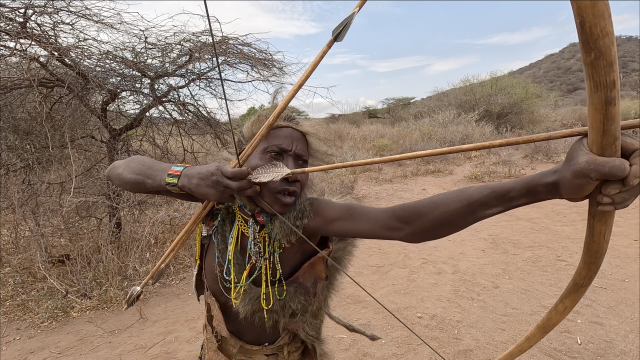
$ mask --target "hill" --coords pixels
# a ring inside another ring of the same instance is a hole
[[[557,91],[575,104],[586,105],[586,100],[584,74],[580,48],[579,43],[571,43],[560,51],[546,56],[544,58],[512,72],[512,74],[524,77],[551,90]],[[621,98],[636,98],[640,96],[640,38],[636,36],[617,36],[617,46],[621,79]]]

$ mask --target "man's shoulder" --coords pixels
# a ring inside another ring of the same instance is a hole
[[[345,205],[352,203],[347,197],[316,197],[308,199],[311,201],[311,216],[309,221],[309,225],[316,229],[322,228],[329,221],[330,221],[336,217],[340,217],[342,212],[346,207]]]

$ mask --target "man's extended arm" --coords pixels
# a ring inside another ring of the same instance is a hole
[[[314,210],[314,218],[323,229],[319,231],[331,236],[394,240],[412,243],[423,242],[442,238],[460,231],[482,220],[519,207],[542,201],[555,199],[560,197],[554,169],[537,174],[506,182],[462,188],[417,201],[384,208],[374,208],[356,204],[339,204],[324,200],[318,200]],[[310,225],[314,225],[313,219]]]
[[[186,193],[175,193],[168,190],[165,185],[165,179],[173,164],[168,164],[143,156],[134,156],[126,159],[117,161],[110,165],[105,174],[107,179],[116,186],[130,192],[163,195],[189,201],[199,201],[208,200],[216,202],[232,202],[236,194],[247,196],[255,195],[259,191],[258,187],[245,178],[251,173],[247,168],[236,169],[218,164],[213,164],[189,167],[184,169],[178,183],[178,188]]]
[[[313,218],[305,229],[306,233],[343,237],[396,240],[413,243],[438,239],[453,234],[489,217],[526,205],[552,199],[583,200],[597,185],[601,180],[618,180],[616,191],[606,185],[598,198],[603,211],[627,207],[637,196],[640,188],[638,170],[638,141],[623,141],[623,155],[633,163],[623,159],[601,158],[590,153],[586,147],[586,141],[582,139],[574,144],[564,163],[552,169],[533,175],[509,181],[459,189],[421,200],[385,208],[374,208],[356,204],[340,204],[319,198],[315,205]]]

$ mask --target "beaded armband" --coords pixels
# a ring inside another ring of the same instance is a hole
[[[178,182],[180,177],[182,173],[185,168],[191,166],[187,164],[175,164],[169,171],[166,177],[165,181],[165,185],[170,192],[179,193],[184,193],[184,191],[180,190],[178,186]]]

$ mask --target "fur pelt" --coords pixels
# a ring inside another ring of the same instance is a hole
[[[325,313],[329,311],[329,300],[334,293],[338,278],[341,272],[330,261],[327,270],[327,280],[319,289],[318,293],[313,298],[307,290],[294,285],[288,285],[284,299],[274,299],[273,305],[267,312],[266,326],[270,328],[276,326],[280,331],[287,330],[295,333],[323,358],[324,351],[321,336]],[[248,284],[239,302],[234,308],[242,318],[254,320],[258,323],[264,321],[264,312],[261,302],[261,288]],[[224,208],[220,209],[223,221],[219,222],[217,231],[220,241],[216,241],[218,262],[224,263],[228,247],[226,239],[231,230],[235,217],[231,204],[227,204]],[[285,215],[286,219],[299,230],[309,221],[314,199],[301,196],[293,209]],[[354,250],[355,242],[351,239],[333,239],[332,243],[333,247],[330,258],[343,269],[347,267]],[[277,237],[287,245],[296,240],[299,236],[286,224],[276,217],[273,221],[272,237]],[[241,273],[245,267],[244,258],[237,253],[235,266],[236,273]],[[240,203],[245,203],[246,199],[239,199]],[[246,202],[247,206],[252,202]],[[279,293],[284,289],[280,288]]]
[[[340,271],[333,264],[329,263],[327,271],[327,280],[320,288],[315,297],[311,297],[307,290],[295,286],[288,286],[286,296],[281,300],[275,300],[272,308],[267,311],[267,327],[278,326],[280,331],[287,330],[294,332],[304,341],[321,354],[324,353],[321,336],[325,313],[329,310],[329,301],[335,290]],[[265,316],[260,302],[261,296],[261,289],[255,286],[249,285],[235,309],[243,318],[251,319],[257,322]],[[354,250],[354,241],[350,239],[336,239],[333,244],[333,250],[329,257],[343,269],[347,266]]]

